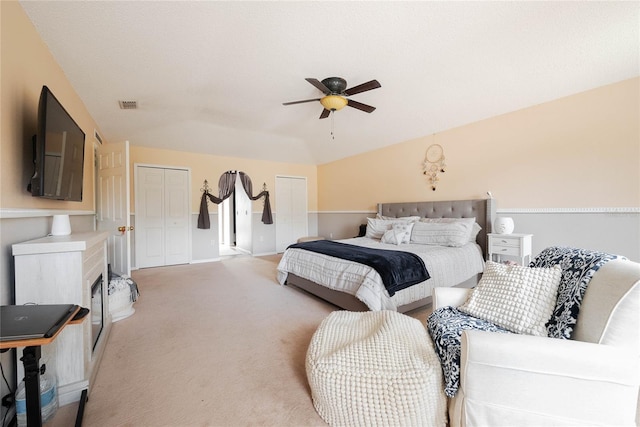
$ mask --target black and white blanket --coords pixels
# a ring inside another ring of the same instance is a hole
[[[557,303],[553,314],[546,325],[549,337],[563,339],[569,339],[576,324],[581,302],[589,282],[598,269],[608,261],[618,258],[625,258],[619,256],[600,252],[568,247],[551,247],[544,250],[530,263],[529,267],[542,267],[546,268],[556,265],[561,265],[562,273],[558,294]],[[485,320],[475,318],[464,313],[453,307],[441,307],[434,311],[427,320],[427,327],[442,365],[445,382],[445,394],[451,398],[455,395],[459,386],[461,347],[461,335],[463,330],[479,330],[506,333],[510,332]]]
[[[381,277],[389,296],[393,296],[396,292],[431,278],[424,262],[420,256],[409,252],[369,248],[333,241],[319,240],[290,245],[289,248],[296,248],[327,255],[364,264],[376,270]]]

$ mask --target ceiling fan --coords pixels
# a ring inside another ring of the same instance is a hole
[[[306,78],[306,80],[322,92],[325,96],[321,98],[303,100],[283,103],[283,105],[288,105],[318,101],[322,104],[324,108],[319,118],[322,119],[327,118],[331,112],[342,109],[346,105],[370,113],[374,111],[375,107],[368,105],[346,98],[347,97],[359,93],[382,87],[376,79],[347,89],[347,83],[345,79],[338,77],[330,77],[320,81],[314,78]]]

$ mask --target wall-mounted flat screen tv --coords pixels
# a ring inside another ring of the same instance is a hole
[[[33,196],[59,200],[82,201],[85,134],[52,93],[47,86],[43,86],[39,100],[37,133],[34,137],[34,164],[35,170],[29,188]]]

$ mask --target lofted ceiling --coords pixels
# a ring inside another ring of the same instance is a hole
[[[109,141],[129,140],[132,145],[296,163],[321,164],[566,96],[639,75],[640,2],[524,2],[212,1],[20,1],[23,8],[100,128],[103,138]],[[333,76],[343,77],[351,87],[376,78],[383,87],[350,97],[354,100],[377,107],[371,114],[347,107],[325,120],[318,120],[323,107],[317,102],[285,106],[281,103],[323,96],[306,78],[322,79]],[[118,101],[138,101],[137,110],[121,110]]]

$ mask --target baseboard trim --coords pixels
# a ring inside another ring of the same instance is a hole
[[[221,260],[220,256],[216,258],[204,259],[195,260],[191,260],[190,263],[191,264],[199,264],[204,263],[217,262]]]
[[[73,383],[67,384],[63,386],[58,386],[58,392],[59,406],[63,406],[80,400],[82,391],[89,388],[89,381],[84,380]]]
[[[256,253],[251,256],[257,257],[264,256],[276,255],[278,253],[274,251],[275,252],[272,252]]]

